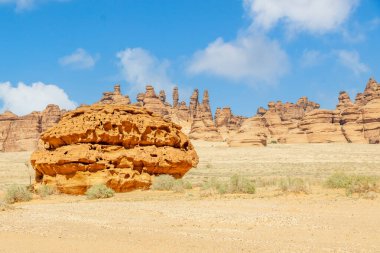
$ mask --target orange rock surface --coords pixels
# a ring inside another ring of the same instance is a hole
[[[31,155],[31,162],[36,172],[36,182],[55,186],[59,191],[70,194],[82,194],[92,185],[101,183],[106,185],[118,192],[122,192],[140,188],[147,188],[151,183],[151,175],[167,174],[180,178],[190,169],[198,164],[198,157],[187,136],[181,132],[181,127],[158,116],[153,115],[145,109],[127,105],[110,105],[97,105],[81,107],[66,114],[59,123],[42,134],[39,144],[40,148]]]

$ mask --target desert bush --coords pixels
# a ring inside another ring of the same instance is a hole
[[[30,201],[32,198],[32,194],[28,189],[26,186],[20,185],[11,185],[7,190],[4,199],[6,203],[10,204],[18,202]]]
[[[230,178],[229,182],[225,182],[217,180],[216,178],[212,178],[207,181],[202,185],[202,191],[206,191],[210,194],[207,195],[211,195],[214,193],[222,194],[231,193],[241,193],[254,194],[256,190],[254,183],[249,180],[243,176],[239,175],[234,175]]]
[[[185,189],[192,189],[192,184],[188,181],[181,179],[176,179],[173,177],[169,175],[160,175],[156,177],[155,177],[151,186],[150,189],[155,190],[167,191],[171,190],[174,192],[181,192],[181,193],[185,191]]]
[[[155,177],[150,188],[150,189],[155,190],[161,190],[161,191],[165,190],[167,191],[172,190],[176,180],[175,179],[175,178],[169,175],[160,175]]]
[[[235,174],[230,178],[229,191],[231,193],[241,193],[254,194],[256,191],[255,184],[248,179],[243,176]]]
[[[331,188],[337,189],[342,188],[346,188],[351,184],[352,176],[348,175],[344,173],[339,172],[333,174],[326,180],[325,185],[326,187]]]
[[[279,187],[282,192],[298,193],[302,193],[309,194],[311,190],[310,191],[310,187],[309,183],[304,180],[300,178],[293,178],[287,177],[289,178],[283,178],[280,180],[279,181]]]
[[[353,174],[349,175],[344,173],[335,173],[328,178],[325,183],[325,186],[329,188],[340,189],[345,189],[347,195],[351,195],[355,193],[362,194],[373,192],[379,192],[380,190],[379,178],[375,176],[357,175]]]
[[[115,193],[114,190],[111,189],[106,186],[107,185],[101,184],[97,184],[99,185],[94,185],[87,190],[86,193],[85,193],[88,199],[95,199],[108,198],[113,197]]]
[[[228,188],[228,184],[224,182],[221,182],[215,178],[212,178],[203,183],[202,188],[202,190],[207,192],[208,194],[206,195],[212,195],[217,193],[222,194],[228,193],[227,192]]]
[[[37,195],[38,195],[43,198],[53,194],[57,191],[56,190],[54,187],[47,185],[40,185],[42,186],[38,187],[36,191]]]
[[[174,192],[179,193],[183,193],[185,191],[184,187],[183,180],[179,179],[177,180],[175,180],[173,186],[171,190]]]
[[[191,182],[184,180],[183,183],[183,188],[186,189],[192,189],[193,188],[193,184],[192,186]]]

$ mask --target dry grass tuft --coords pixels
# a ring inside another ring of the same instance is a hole
[[[229,193],[236,194],[242,193],[247,194],[253,194],[256,192],[256,188],[253,182],[248,179],[244,176],[235,174],[236,175],[231,176],[229,182],[220,181],[216,178],[212,178],[205,182],[202,186],[203,195],[206,196],[212,195],[217,193],[222,195],[223,194]]]
[[[154,190],[165,191],[170,191],[170,190],[177,193],[182,193],[187,189],[192,189],[193,187],[191,183],[182,179],[176,179],[173,177],[169,175],[160,175],[156,177],[155,177],[151,186],[150,189]]]
[[[347,174],[339,172],[340,173],[335,173],[330,176],[325,182],[325,186],[329,188],[340,189],[345,189],[348,196],[356,193],[364,196],[376,194],[376,192],[380,192],[380,188],[379,177],[373,176],[363,175]],[[374,197],[367,197],[372,199]]]
[[[164,190],[168,191],[173,189],[176,180],[175,179],[175,178],[169,175],[161,175],[154,177],[154,179],[150,188],[151,189],[153,190],[166,191]]]
[[[286,177],[288,178],[284,178],[280,179],[278,185],[280,190],[285,193],[302,193],[307,194],[311,193],[311,190],[310,185],[308,182],[301,178],[296,178]]]
[[[5,195],[4,200],[6,203],[11,204],[18,202],[22,202],[29,201],[31,200],[33,195],[32,194],[27,187],[22,185],[18,185],[14,184],[15,185],[11,185],[7,190]]]
[[[113,197],[115,193],[114,190],[113,190],[102,184],[98,184],[91,187],[85,193],[88,199],[95,199],[108,198]]]
[[[37,195],[38,195],[43,198],[47,197],[48,196],[52,195],[56,193],[56,188],[53,187],[48,185],[43,185],[39,186],[36,190]]]

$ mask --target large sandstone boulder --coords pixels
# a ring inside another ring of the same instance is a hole
[[[33,153],[31,157],[31,162],[36,172],[36,182],[55,186],[61,192],[71,194],[82,194],[92,185],[101,183],[106,185],[118,192],[122,192],[140,188],[148,188],[151,183],[152,175],[168,174],[178,178],[183,176],[189,169],[196,166],[198,162],[198,157],[187,136],[181,132],[181,127],[160,117],[155,115],[143,108],[126,105],[94,105],[79,108],[66,114],[59,123],[42,134],[40,141],[40,149]]]

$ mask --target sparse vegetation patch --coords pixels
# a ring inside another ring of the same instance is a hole
[[[253,194],[257,191],[256,190],[254,183],[245,177],[244,176],[236,174],[232,176],[228,182],[220,181],[215,178],[212,178],[207,181],[202,185],[202,190],[207,192],[206,196],[207,195],[211,195],[215,193],[221,194],[232,193],[238,193]]]
[[[181,193],[185,191],[185,189],[191,189],[193,188],[191,183],[182,179],[176,179],[173,177],[169,175],[160,175],[156,177],[155,177],[151,186],[150,189],[154,190],[169,191],[171,191],[170,190],[174,192]]]
[[[85,193],[88,199],[95,199],[108,198],[113,197],[115,193],[114,190],[113,190],[102,184],[98,184],[91,187]]]
[[[56,190],[54,187],[47,185],[41,185],[41,186],[37,188],[36,192],[39,196],[43,198],[53,194],[57,191]]]
[[[165,190],[167,191],[172,190],[175,182],[176,181],[175,178],[169,175],[160,175],[155,177],[150,188],[150,189],[155,190],[159,190],[163,191]]]
[[[301,193],[308,194],[312,191],[308,182],[301,178],[296,178],[286,177],[288,178],[283,178],[279,180],[279,188],[282,192],[291,193]]]
[[[28,189],[27,187],[22,185],[18,185],[14,184],[15,185],[11,185],[6,191],[5,198],[4,196],[4,201],[9,204],[12,204],[18,202],[22,202],[29,201],[31,200],[33,195],[32,194]]]
[[[373,193],[380,192],[380,188],[379,177],[374,176],[360,175],[351,174],[351,175],[339,172],[341,173],[335,173],[328,178],[325,183],[325,186],[329,188],[340,189],[345,189],[347,195],[351,195],[355,193],[362,194],[367,194],[371,192]]]
[[[245,177],[240,175],[235,174],[230,178],[229,191],[231,193],[242,193],[253,194],[257,191],[256,190],[254,183]]]

